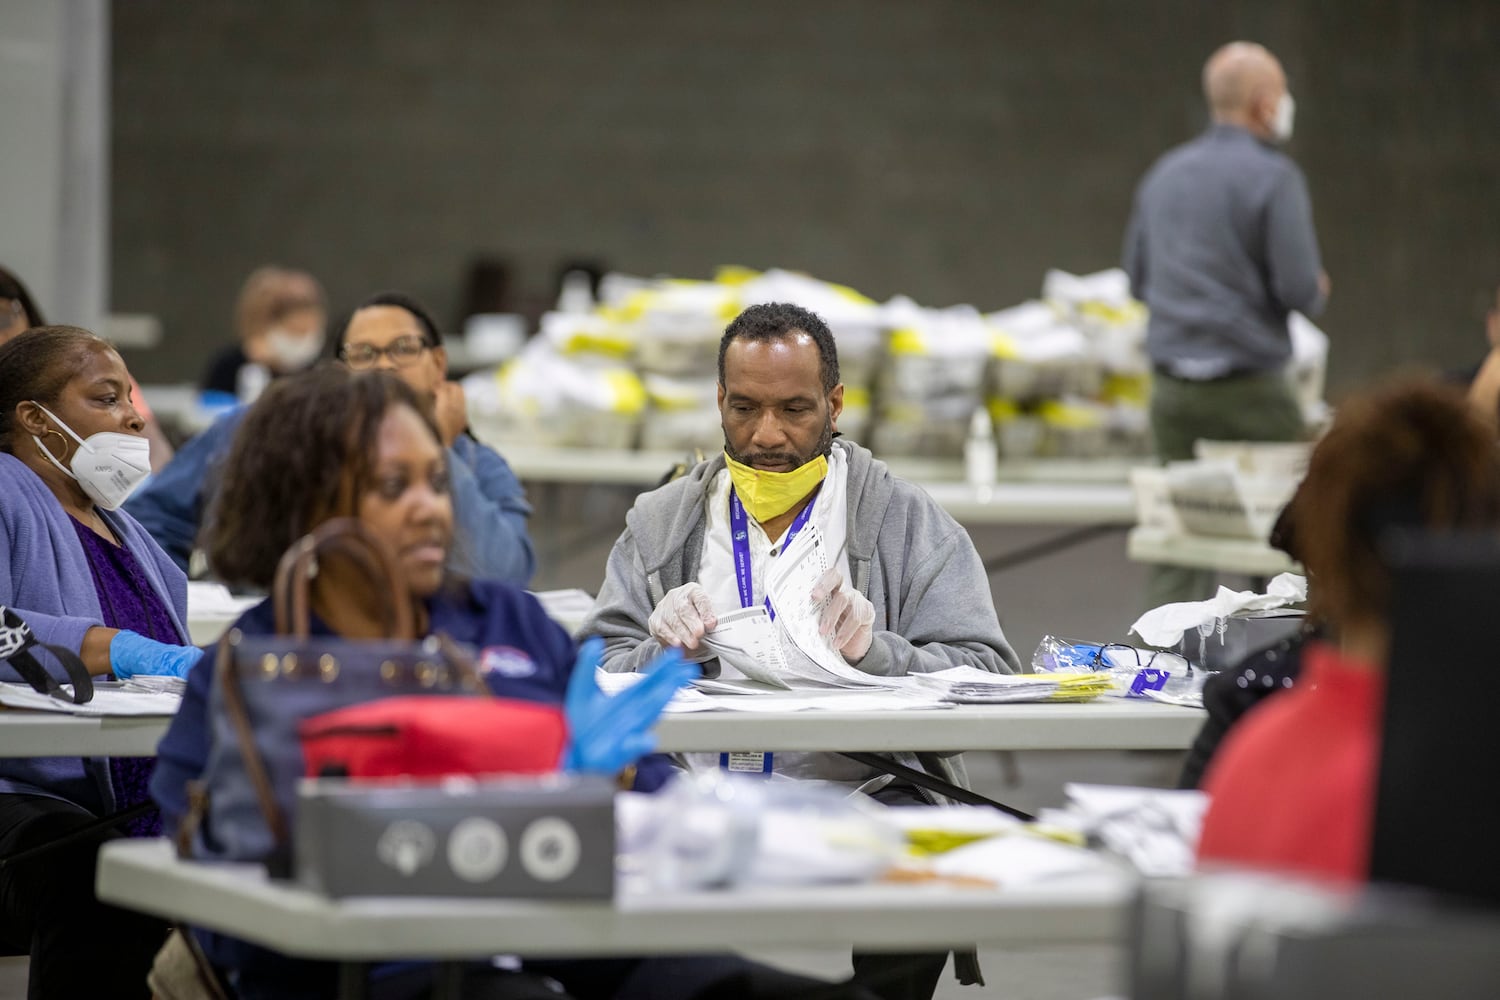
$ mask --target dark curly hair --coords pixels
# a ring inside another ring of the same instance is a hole
[[[46,326],[33,328],[0,345],[0,451],[13,452],[16,407],[27,400],[50,404],[56,400],[90,352],[113,349],[107,342],[87,330],[69,326]]]
[[[813,312],[793,304],[774,302],[749,306],[730,322],[721,339],[718,356],[718,377],[720,385],[724,384],[726,355],[730,343],[736,339],[763,342],[789,337],[798,332],[806,333],[816,344],[820,358],[820,373],[823,391],[831,392],[840,382],[838,358],[832,333],[824,321]]]
[[[204,531],[203,544],[212,571],[227,584],[269,590],[282,554],[298,539],[331,517],[354,514],[355,499],[364,493],[371,478],[380,423],[393,408],[404,405],[418,413],[438,441],[442,440],[431,413],[416,392],[395,376],[380,372],[354,373],[336,364],[322,364],[307,372],[274,381],[253,406],[237,430]]]
[[[1387,620],[1390,607],[1390,575],[1379,552],[1383,537],[1390,528],[1423,528],[1434,531],[1492,530],[1500,525],[1500,452],[1492,430],[1457,389],[1424,379],[1405,379],[1367,392],[1340,403],[1334,424],[1312,452],[1306,477],[1291,507],[1298,550],[1311,576],[1311,609],[1334,624],[1352,620]]]

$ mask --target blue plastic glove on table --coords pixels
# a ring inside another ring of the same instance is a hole
[[[580,647],[565,697],[565,713],[570,737],[563,759],[563,770],[612,776],[655,749],[655,736],[650,730],[675,692],[700,674],[698,666],[683,661],[678,650],[668,650],[644,667],[645,678],[612,697],[599,688],[595,672],[603,656],[603,641],[592,637]]]
[[[186,677],[189,670],[203,654],[202,648],[162,643],[129,630],[121,630],[111,641],[109,649],[111,671],[121,680],[138,675]]]

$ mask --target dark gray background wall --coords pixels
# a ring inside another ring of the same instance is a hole
[[[473,0],[205,3],[134,0],[113,5],[113,308],[161,315],[169,347],[131,360],[143,381],[191,378],[228,331],[231,301],[245,272],[268,260],[308,268],[323,279],[337,307],[381,286],[404,286],[456,321],[468,262],[489,254],[512,261],[523,301],[547,295],[559,259],[593,255],[624,271],[705,276],[719,263],[799,267],[883,298],[901,291],[924,303],[1002,307],[1036,293],[1046,266],[1085,271],[1114,264],[1133,186],[1153,158],[1203,125],[1198,70],[1215,45],[1238,36],[1262,40],[1284,59],[1300,108],[1292,153],[1307,170],[1335,298],[1323,322],[1335,340],[1330,380],[1344,387],[1407,360],[1460,364],[1482,352],[1482,317],[1500,279],[1500,8],[1493,0],[1297,0],[1008,3],[955,0],[800,0],[501,3]]]

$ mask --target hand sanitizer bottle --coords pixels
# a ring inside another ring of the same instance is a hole
[[[573,314],[586,314],[592,310],[594,302],[589,274],[579,270],[567,271],[563,277],[557,307],[558,312]]]
[[[981,492],[987,492],[995,484],[997,473],[997,453],[992,420],[985,406],[981,404],[973,412],[964,450],[965,472],[967,482]]]

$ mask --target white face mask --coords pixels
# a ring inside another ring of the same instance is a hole
[[[41,404],[35,404],[79,445],[70,463],[71,469],[64,467],[35,434],[31,437],[43,455],[58,469],[76,480],[87,496],[98,506],[106,510],[116,510],[150,473],[150,446],[147,438],[118,432],[100,432],[83,439]]]
[[[1271,128],[1273,136],[1278,143],[1286,143],[1292,138],[1294,126],[1295,110],[1295,102],[1290,93],[1283,93],[1279,100],[1275,110]]]
[[[267,332],[267,346],[272,364],[280,371],[291,372],[300,371],[315,362],[323,350],[324,335],[321,331],[311,334],[297,334],[278,328]]]

